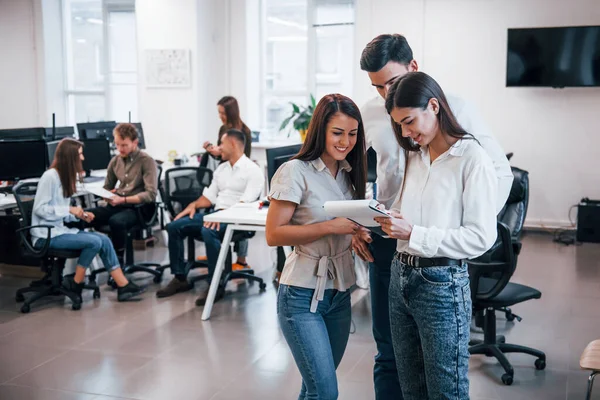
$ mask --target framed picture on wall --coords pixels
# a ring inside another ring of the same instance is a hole
[[[153,88],[187,88],[191,87],[191,74],[190,49],[147,49],[145,55],[146,87]]]

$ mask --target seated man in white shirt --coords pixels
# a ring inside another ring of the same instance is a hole
[[[211,185],[205,189],[201,197],[186,207],[167,227],[169,242],[170,269],[174,277],[168,285],[156,293],[159,298],[171,296],[177,293],[187,291],[194,287],[187,280],[186,263],[184,259],[184,241],[187,236],[201,237],[206,246],[207,260],[210,279],[213,274],[221,247],[221,241],[225,233],[226,224],[210,223],[202,221],[204,215],[196,212],[198,208],[203,209],[213,206],[215,211],[226,209],[240,202],[252,202],[258,199],[263,189],[265,177],[260,167],[244,155],[246,136],[242,131],[231,129],[222,136],[220,148],[222,159],[227,161],[218,166],[214,173]],[[196,301],[196,305],[204,306],[208,292],[208,287]],[[222,297],[222,291],[218,291],[215,301]]]

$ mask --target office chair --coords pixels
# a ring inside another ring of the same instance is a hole
[[[21,313],[30,313],[31,304],[45,297],[65,295],[72,300],[72,310],[80,310],[82,301],[79,295],[66,289],[62,285],[63,275],[66,259],[74,259],[79,258],[81,250],[58,250],[49,248],[52,226],[48,225],[31,226],[33,208],[38,182],[21,182],[14,187],[13,191],[21,217],[21,227],[17,230],[21,240],[21,250],[25,256],[40,258],[42,271],[46,272],[45,277],[40,280],[32,282],[29,286],[17,290],[15,300],[23,303]],[[47,238],[43,247],[35,248],[30,232],[34,228],[45,228],[47,232]],[[93,284],[86,284],[83,289],[93,290],[94,299],[100,298],[99,288]],[[35,293],[30,298],[25,299],[25,293]]]
[[[534,368],[541,370],[546,368],[546,355],[541,351],[527,347],[505,343],[504,336],[497,336],[496,329],[496,310],[503,307],[507,307],[533,299],[541,299],[541,292],[533,288],[527,286],[509,282],[516,268],[516,259],[512,242],[511,232],[507,225],[499,221],[497,225],[499,242],[497,241],[498,246],[495,250],[494,259],[490,261],[468,261],[473,311],[479,315],[483,314],[484,321],[483,325],[484,335],[484,341],[474,340],[470,341],[469,353],[473,355],[480,354],[496,358],[500,363],[505,371],[501,378],[504,384],[509,385],[513,384],[514,370],[504,353],[524,353],[537,357]]]
[[[137,220],[135,225],[128,230],[126,234],[125,253],[124,265],[122,267],[123,273],[144,272],[153,275],[153,283],[160,283],[162,280],[163,272],[166,267],[158,263],[136,263],[134,259],[134,253],[133,242],[136,237],[142,237],[144,232],[152,236],[152,228],[156,223],[158,218],[160,205],[157,201],[153,203],[136,204],[132,207],[136,213]],[[104,268],[100,268],[91,272],[89,276],[89,281],[95,283],[97,274],[108,271]],[[98,231],[110,235],[111,231],[110,226],[106,225],[95,228]],[[108,283],[111,287],[116,288],[116,283],[109,277]],[[157,176],[162,175],[162,167],[157,164]]]

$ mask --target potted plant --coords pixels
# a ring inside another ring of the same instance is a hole
[[[307,107],[300,106],[292,102],[289,103],[292,105],[293,110],[291,115],[284,120],[281,125],[279,130],[282,131],[292,122],[294,128],[299,132],[302,143],[305,141],[309,124],[311,120],[316,104],[315,97],[311,94],[310,96],[311,100],[311,104]]]

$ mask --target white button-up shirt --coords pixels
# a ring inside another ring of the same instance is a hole
[[[497,236],[496,219],[497,180],[493,164],[483,148],[474,140],[464,139],[459,141],[443,154],[431,163],[428,147],[422,149],[418,152],[410,152],[403,191],[392,207],[399,210],[407,221],[413,225],[410,241],[398,240],[397,250],[422,257],[448,257],[454,259],[470,259],[480,256],[492,246]]]
[[[214,172],[211,185],[203,190],[203,195],[214,205],[216,210],[226,209],[240,202],[252,202],[258,200],[264,186],[264,174],[259,166],[244,155],[232,166],[229,161],[220,164]]]
[[[372,147],[377,154],[377,200],[389,209],[400,191],[404,174],[405,159],[403,150],[398,143],[391,125],[391,119],[385,108],[385,100],[378,96],[365,104],[361,110],[367,143],[367,147]],[[481,144],[492,160],[498,182],[498,197],[496,201],[496,211],[500,213],[509,195],[513,179],[513,175],[509,163],[503,150],[482,119],[468,103],[461,99],[453,96],[446,96],[453,113],[461,127],[478,139]]]

